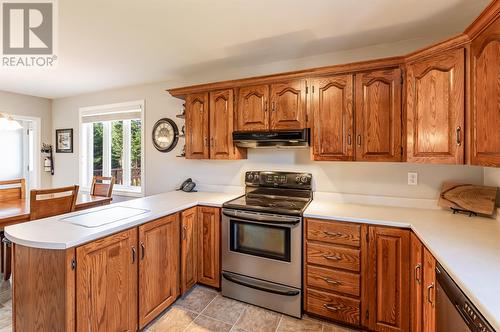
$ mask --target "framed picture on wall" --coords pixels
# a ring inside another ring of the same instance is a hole
[[[73,130],[72,128],[70,129],[56,129],[56,152],[59,153],[73,153]]]

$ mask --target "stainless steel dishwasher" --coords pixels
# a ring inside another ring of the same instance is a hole
[[[492,327],[476,308],[442,267],[441,265],[437,264],[436,269],[436,279],[437,283],[436,290],[436,298],[437,332],[486,332],[495,331]]]

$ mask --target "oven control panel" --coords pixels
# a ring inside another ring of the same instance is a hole
[[[248,171],[245,175],[245,184],[248,186],[263,186],[267,187],[288,188],[292,188],[311,189],[312,183],[312,175],[309,173],[287,172],[261,171]]]

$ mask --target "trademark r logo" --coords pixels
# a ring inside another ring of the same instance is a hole
[[[2,3],[3,21],[3,54],[52,54],[53,50],[53,3]]]

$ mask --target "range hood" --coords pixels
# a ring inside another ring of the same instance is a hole
[[[252,148],[292,148],[309,147],[309,129],[304,129],[303,130],[275,131],[241,132],[243,131],[233,132],[233,141],[237,147]]]

